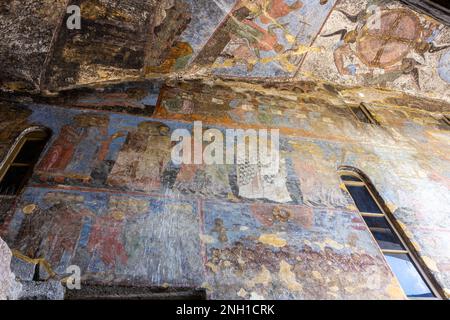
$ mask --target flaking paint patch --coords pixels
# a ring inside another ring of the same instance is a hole
[[[402,290],[398,281],[396,278],[392,278],[391,282],[387,287],[387,292],[390,297],[394,299],[399,299],[403,300],[407,298],[406,297],[403,290]]]
[[[268,286],[272,280],[272,277],[270,271],[264,266],[262,266],[261,269],[260,273],[257,275],[248,283],[249,287],[253,287],[258,284],[261,284],[265,286]]]
[[[22,210],[24,214],[29,215],[27,214],[32,214],[37,208],[38,207],[34,204],[28,204],[30,205],[26,205]]]
[[[329,290],[335,293],[339,291],[339,287],[335,286],[333,286],[329,288]]]
[[[250,300],[265,300],[264,296],[261,295],[256,292],[252,292],[250,298]]]
[[[346,287],[343,289],[347,292],[351,294],[355,292],[355,288],[351,287]]]
[[[248,293],[244,288],[241,288],[237,293],[238,296],[242,298],[246,298]]]
[[[269,245],[280,248],[286,246],[287,242],[285,239],[279,237],[275,234],[264,234],[259,237],[258,241],[264,244]]]
[[[216,241],[212,236],[203,234],[200,234],[200,240],[205,244],[212,244],[216,242]]]
[[[207,264],[206,262],[206,267],[208,267],[213,273],[217,273],[219,270],[218,266],[210,262],[208,262]]]
[[[324,250],[325,247],[330,247],[337,250],[342,250],[345,246],[339,243],[334,240],[330,239],[326,239],[326,240],[320,243],[317,243],[321,250]]]
[[[286,261],[282,260],[280,263],[279,277],[280,279],[289,290],[296,291],[302,291],[303,289],[302,285],[297,281],[296,276],[291,270],[291,265],[289,265]]]
[[[208,290],[206,291],[211,291],[213,290],[210,284],[206,282],[204,282],[203,284],[202,282],[201,288]]]
[[[435,261],[429,257],[427,256],[423,256],[422,258],[427,267],[432,271],[437,272],[439,272],[439,270]]]

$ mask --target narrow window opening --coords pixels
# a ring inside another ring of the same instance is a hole
[[[342,170],[340,172],[341,178],[348,192],[354,201],[362,217],[370,231],[385,257],[388,264],[395,275],[408,298],[437,298],[439,296],[429,279],[417,261],[413,253],[397,230],[385,208],[377,198],[375,189],[358,174],[352,171]]]
[[[377,125],[378,124],[374,117],[363,103],[356,107],[350,107],[350,109],[358,121],[364,123]]]
[[[49,136],[48,132],[41,130],[37,130],[26,134],[20,139],[10,154],[4,165],[0,170],[0,195],[5,196],[14,196],[20,193],[23,188],[32,174],[35,165],[48,140]]]
[[[444,115],[441,120],[442,120],[443,124],[446,125],[447,128],[450,129],[450,117],[445,115]]]
[[[431,2],[441,6],[445,8],[450,10],[450,2],[449,4],[448,0],[428,0]]]

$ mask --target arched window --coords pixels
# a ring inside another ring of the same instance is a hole
[[[34,167],[49,138],[50,134],[47,129],[35,127],[25,130],[19,137],[1,165],[0,168],[0,196],[14,196],[20,193],[22,189],[31,175]]]
[[[377,192],[367,178],[359,170],[348,167],[343,167],[339,172],[340,176],[348,192],[354,200],[355,204],[371,233],[378,244],[388,263],[391,269],[396,276],[405,293],[408,298],[437,298],[439,295],[417,260],[412,247],[408,246],[405,240],[397,229],[392,216],[384,204]]]

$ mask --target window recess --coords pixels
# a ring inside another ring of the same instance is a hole
[[[371,184],[355,171],[345,170],[341,170],[339,173],[347,191],[350,195],[359,211],[363,219],[379,247],[392,271],[397,278],[407,297],[411,299],[417,299],[438,298],[440,296],[435,287],[416,258],[417,255],[407,244],[393,222],[394,220],[381,203],[382,201]]]

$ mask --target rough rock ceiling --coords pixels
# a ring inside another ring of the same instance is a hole
[[[402,91],[413,95],[450,101],[450,28],[431,17],[417,12],[397,1],[360,0],[187,0],[7,0],[0,5],[0,63],[3,72],[0,76],[1,91],[53,94],[65,89],[136,80],[176,77],[215,77],[264,80],[269,83],[304,80],[325,81],[343,85],[374,87]],[[81,30],[68,30],[66,7],[73,4],[80,6],[82,19]],[[378,5],[380,17],[380,28],[368,29],[374,12],[368,9]]]

